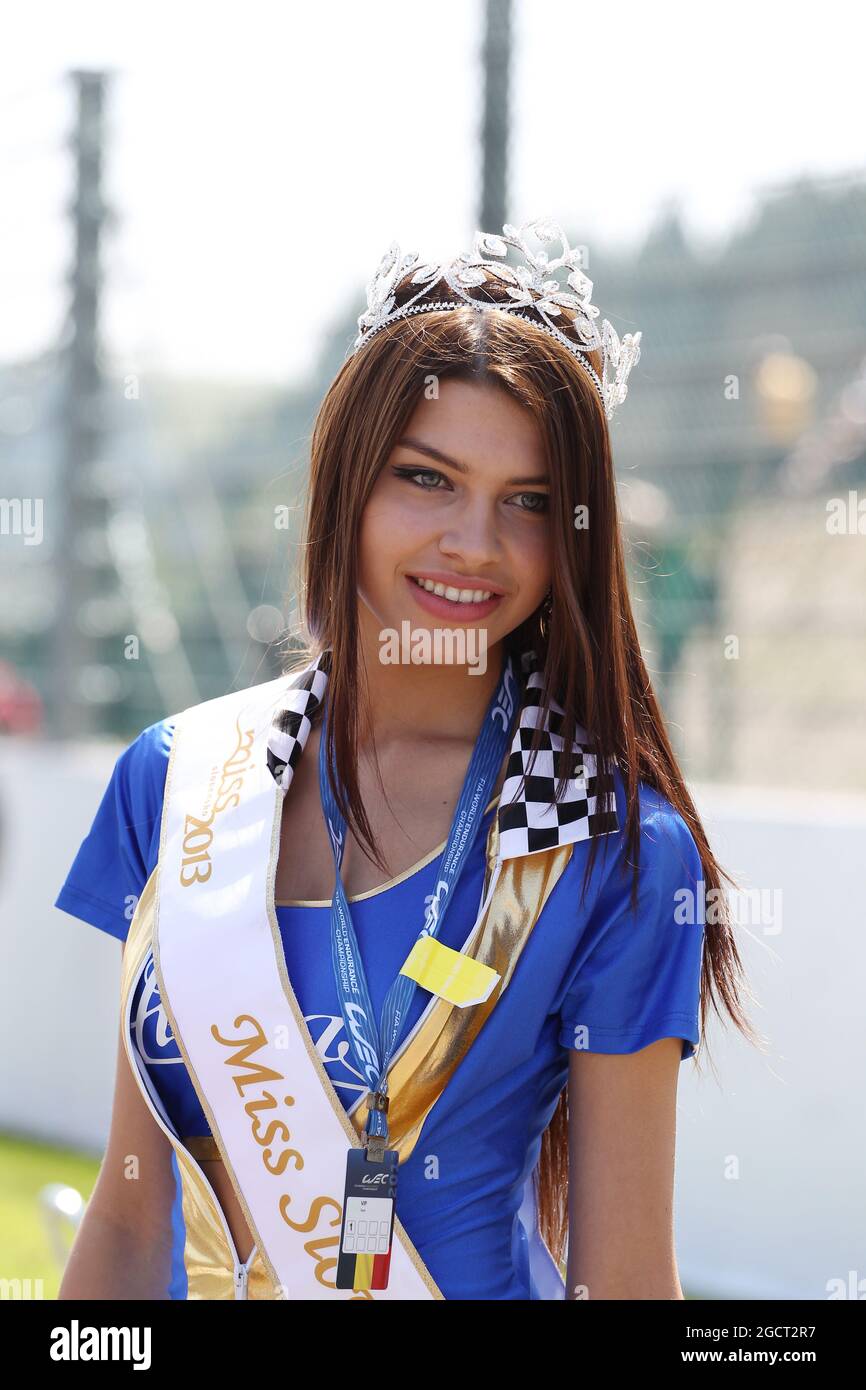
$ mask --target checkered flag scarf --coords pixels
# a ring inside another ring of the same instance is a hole
[[[618,830],[619,826],[613,778],[609,770],[599,771],[597,756],[590,749],[586,731],[578,726],[570,754],[566,758],[561,733],[565,712],[555,700],[550,702],[533,768],[519,796],[518,787],[529,765],[533,733],[541,720],[544,690],[542,673],[534,669],[528,677],[499,800],[498,817],[500,854],[503,859],[520,857]],[[288,789],[312,726],[313,719],[325,693],[332,660],[330,648],[296,675],[274,719],[268,743],[267,763],[275,780],[284,792]],[[556,782],[564,772],[568,779],[561,802],[554,801]]]

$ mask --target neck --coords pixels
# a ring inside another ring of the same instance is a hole
[[[369,693],[372,740],[369,729],[362,734],[361,747],[368,749],[373,739],[378,748],[411,744],[459,741],[474,745],[486,711],[499,683],[504,655],[501,640],[486,651],[486,669],[480,674],[471,674],[475,668],[459,664],[440,665],[382,664],[378,628],[373,629],[364,605],[360,603],[359,658]]]

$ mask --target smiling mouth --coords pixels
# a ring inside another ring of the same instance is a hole
[[[486,590],[482,588],[470,589],[459,589],[455,586],[448,586],[443,583],[425,580],[413,575],[408,575],[410,580],[427,593],[454,603],[458,606],[462,604],[467,606],[487,602],[493,599],[503,597],[499,592]]]

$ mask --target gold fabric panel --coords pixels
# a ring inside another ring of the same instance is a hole
[[[571,857],[573,845],[569,844],[504,862],[491,902],[474,940],[467,948],[465,954],[494,968],[502,977],[485,1003],[461,1009],[439,998],[388,1072],[389,1108],[388,1112],[389,1146],[396,1148],[402,1164],[412,1153],[424,1122],[509,983],[521,953],[549,897]],[[495,817],[488,833],[484,894],[488,888],[498,849],[498,821]],[[364,1099],[350,1117],[360,1137],[364,1131],[369,1107]]]
[[[221,1160],[222,1156],[213,1134],[203,1136],[184,1136],[181,1141],[189,1154],[198,1161],[205,1160]]]

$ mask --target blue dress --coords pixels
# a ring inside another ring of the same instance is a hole
[[[630,1054],[667,1035],[682,1038],[682,1060],[692,1056],[698,1041],[703,928],[699,915],[684,909],[703,876],[697,847],[683,819],[659,793],[640,785],[641,876],[637,915],[630,908],[631,873],[621,873],[626,848],[622,831],[612,833],[606,855],[599,849],[583,905],[578,905],[590,844],[578,841],[517,963],[510,983],[433,1109],[409,1158],[400,1165],[396,1212],[446,1299],[512,1300],[552,1297],[531,1274],[527,1230],[519,1215],[546,1129],[568,1076],[569,1049]],[[140,893],[157,859],[163,791],[174,723],[168,719],[146,728],[120,756],[94,820],[54,905],[124,941]],[[338,1095],[348,1110],[366,1089],[351,1057],[332,976],[328,904],[277,904],[277,916],[289,977],[315,1044]],[[349,899],[376,1016],[423,923],[425,899],[434,889],[442,845],[392,882]],[[210,1130],[166,1019],[151,968],[133,999],[133,1039],[179,1136],[208,1135]],[[486,837],[495,808],[490,806],[439,932],[443,943],[459,950],[474,923],[483,888]],[[179,1177],[174,1159],[177,1194],[174,1210],[175,1253],[170,1297],[186,1298]],[[412,1028],[431,997],[417,988],[405,1032]],[[618,770],[614,775],[619,825],[625,825],[625,792]]]

